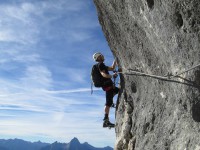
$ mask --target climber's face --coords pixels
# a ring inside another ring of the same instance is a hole
[[[104,62],[104,60],[105,60],[103,55],[99,55],[97,59],[98,62]]]
[[[99,61],[103,61],[102,62],[105,60],[103,55],[101,55],[98,57]]]

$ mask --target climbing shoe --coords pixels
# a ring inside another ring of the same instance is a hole
[[[103,126],[104,128],[109,127],[110,128],[115,127],[115,124],[112,123],[108,120],[110,119],[105,119],[103,123]]]

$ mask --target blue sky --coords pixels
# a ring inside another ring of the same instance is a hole
[[[57,0],[56,2],[53,0],[2,0],[0,3],[0,112],[0,137],[5,139],[12,138],[20,138],[25,140],[34,141],[52,142],[56,141],[63,142],[69,142],[73,137],[77,137],[81,142],[88,142],[92,145],[102,147],[108,145],[114,147],[115,135],[114,130],[102,129],[103,109],[105,101],[104,92],[98,89],[94,89],[94,94],[90,95],[90,73],[91,67],[94,63],[92,56],[94,52],[99,51],[105,55],[105,63],[109,65],[112,64],[113,58],[103,34],[97,18],[96,10],[92,0]],[[110,120],[114,123],[114,111],[112,108]]]

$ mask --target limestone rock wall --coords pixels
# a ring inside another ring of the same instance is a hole
[[[169,73],[174,74],[200,63],[200,0],[106,0],[94,0],[97,10],[100,24],[114,56],[118,57],[118,62],[124,71],[129,68],[145,73],[163,76]],[[148,77],[127,75],[121,75],[121,92],[119,96],[118,107],[116,111],[116,139],[115,150],[200,150],[200,96],[199,89],[195,86],[188,86],[183,84],[164,81]],[[181,82],[188,82],[195,85],[199,85],[200,73],[200,68],[196,68],[180,76],[182,77],[174,79]]]

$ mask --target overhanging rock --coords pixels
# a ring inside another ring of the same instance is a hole
[[[132,69],[137,71],[160,76],[164,76],[168,74],[173,74],[173,75],[200,63],[200,0],[167,0],[169,1],[158,0],[94,0],[97,10],[100,24],[114,56],[118,58],[118,62],[124,71],[128,69]],[[180,75],[181,77],[174,79],[182,83],[169,82],[153,78],[143,76],[127,75],[121,74],[121,93],[119,99],[119,104],[116,113],[116,140],[115,149],[118,150],[200,150],[200,95],[198,86],[200,83],[200,68],[198,67],[190,71]],[[186,82],[192,85],[181,84]]]

